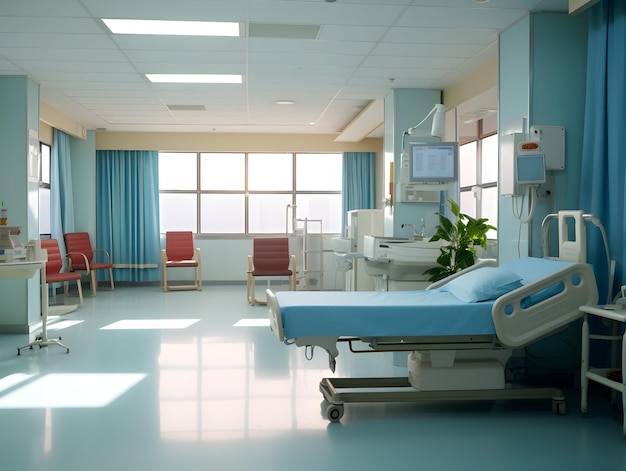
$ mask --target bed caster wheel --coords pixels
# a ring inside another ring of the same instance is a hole
[[[559,415],[566,415],[567,410],[566,403],[564,400],[553,400],[552,403],[552,410],[554,414]]]
[[[325,400],[321,403],[322,411],[322,416],[326,419],[333,423],[339,422],[343,416],[344,412],[344,404],[332,404]]]

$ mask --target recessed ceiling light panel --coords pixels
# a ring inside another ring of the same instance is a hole
[[[199,84],[204,83],[219,84],[217,83],[226,84],[242,84],[242,75],[214,74],[146,74],[146,76],[150,82],[157,83],[195,83]]]
[[[154,35],[173,35],[196,36],[227,36],[238,37],[240,34],[240,27],[238,22],[218,22],[184,21],[146,20],[122,19],[102,19],[106,26],[115,34]]]

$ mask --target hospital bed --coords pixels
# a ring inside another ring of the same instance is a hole
[[[594,275],[590,265],[529,257],[508,262],[500,266],[486,261],[445,279],[423,291],[359,292],[267,292],[271,329],[282,343],[305,347],[311,352],[316,346],[328,352],[330,369],[334,371],[340,342],[347,342],[352,352],[409,351],[408,377],[374,378],[323,378],[319,388],[324,397],[323,412],[332,423],[342,419],[345,402],[385,402],[551,398],[555,414],[565,414],[565,404],[563,392],[554,388],[519,388],[505,383],[505,367],[513,349],[528,345],[563,329],[581,317],[579,306],[597,303],[598,294]]]

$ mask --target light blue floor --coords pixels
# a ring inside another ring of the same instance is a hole
[[[55,346],[23,350],[19,357],[16,348],[30,340],[26,335],[0,335],[0,470],[5,471],[53,470],[81,471],[120,470],[355,470],[408,469],[431,470],[626,470],[626,438],[622,435],[621,414],[610,406],[607,395],[595,395],[587,418],[580,415],[578,391],[568,393],[568,415],[552,415],[550,401],[509,401],[444,404],[348,404],[342,422],[331,424],[320,415],[319,380],[326,376],[404,376],[406,369],[394,366],[390,354],[351,354],[342,348],[335,375],[328,370],[325,352],[318,351],[311,362],[305,358],[304,349],[279,343],[267,326],[234,327],[243,318],[266,320],[266,307],[247,305],[244,286],[207,286],[200,292],[191,291],[163,293],[158,287],[119,287],[113,292],[99,289],[97,298],[86,298],[83,307],[56,320],[55,324],[66,328],[49,331],[50,336],[60,336],[71,352]],[[128,329],[128,325],[112,330],[118,320],[188,320],[186,328]]]

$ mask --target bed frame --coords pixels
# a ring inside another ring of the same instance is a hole
[[[589,265],[581,263],[573,263],[560,270],[499,297],[492,306],[491,312],[496,335],[463,336],[356,338],[330,337],[301,337],[293,339],[285,339],[279,303],[275,294],[267,289],[267,297],[271,329],[280,341],[288,345],[323,348],[328,353],[330,369],[334,371],[338,353],[337,345],[340,341],[349,343],[351,351],[355,351],[352,344],[359,342],[367,346],[369,352],[392,351],[420,352],[436,358],[439,354],[454,359],[455,352],[464,351],[484,353],[487,361],[493,361],[494,355],[500,355],[503,371],[511,349],[525,346],[558,332],[583,316],[578,307],[597,303],[598,296],[595,278]],[[448,390],[417,390],[408,377],[388,378],[322,378],[319,388],[324,398],[322,406],[325,416],[332,422],[338,422],[343,415],[344,403],[359,402],[425,402],[459,400],[538,399],[552,399],[552,410],[558,414],[565,414],[566,408],[563,391],[555,388],[522,388],[509,385],[496,388]],[[528,297],[560,284],[561,291],[528,308],[524,302]]]

